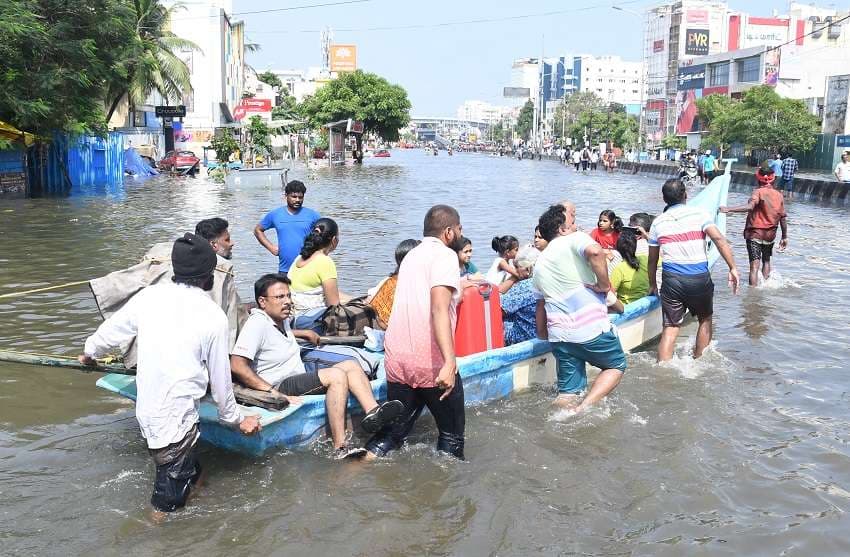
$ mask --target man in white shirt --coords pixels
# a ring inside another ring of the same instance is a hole
[[[325,394],[326,409],[334,450],[334,457],[338,459],[366,454],[364,449],[350,449],[346,447],[345,416],[349,392],[357,399],[366,413],[360,426],[369,433],[374,433],[398,417],[403,409],[402,403],[395,400],[377,404],[370,383],[360,364],[353,360],[340,361],[315,373],[306,372],[295,337],[305,338],[316,344],[318,339],[313,331],[292,330],[289,321],[292,304],[289,278],[280,272],[261,276],[254,284],[255,298],[258,308],[252,310],[240,333],[230,357],[232,373],[235,379],[248,388],[282,394],[292,403],[300,403],[299,396]]]
[[[194,452],[199,434],[199,403],[209,387],[218,409],[219,420],[249,435],[261,430],[257,416],[242,416],[234,398],[228,359],[228,323],[224,312],[206,293],[212,286],[217,257],[209,242],[193,234],[188,234],[174,242],[171,258],[174,275],[171,282],[151,285],[132,297],[123,307],[110,317],[86,340],[84,353],[77,358],[82,364],[95,366],[97,357],[136,338],[138,339],[137,392],[136,416],[156,466],[156,474],[151,504],[157,512],[172,512],[184,506],[192,486],[200,479],[201,469]]]
[[[850,156],[847,151],[841,157],[841,161],[836,167],[834,173],[838,181],[844,183],[850,183]]]

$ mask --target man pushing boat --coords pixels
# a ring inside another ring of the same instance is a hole
[[[138,347],[136,418],[157,468],[151,502],[157,512],[172,512],[184,506],[192,488],[200,480],[201,468],[194,452],[199,435],[199,404],[209,388],[217,407],[219,420],[249,436],[261,429],[257,416],[243,416],[234,398],[228,357],[229,339],[227,319],[222,309],[206,294],[213,287],[217,255],[208,241],[196,235],[188,233],[173,243],[171,261],[174,275],[170,281],[144,288],[108,319],[86,340],[84,352],[78,358],[83,365],[97,366],[96,358],[136,338]]]

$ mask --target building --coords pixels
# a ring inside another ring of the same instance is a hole
[[[275,69],[269,70],[277,76],[288,90],[291,95],[295,97],[296,101],[300,103],[306,96],[313,95],[320,85],[324,84],[330,80],[330,76],[318,67],[311,67],[306,70],[286,69],[281,70]]]
[[[233,113],[245,90],[245,78],[244,47],[245,43],[244,22],[232,20],[228,14],[232,13],[232,2],[228,0],[192,0],[181,3],[182,8],[177,10],[172,20],[172,31],[178,36],[196,44],[200,50],[187,49],[177,54],[187,63],[191,75],[192,91],[185,92],[182,100],[187,112],[182,125],[184,143],[197,149],[200,145],[209,143],[215,128],[233,122]]]
[[[466,100],[457,110],[457,118],[462,121],[495,123],[510,120],[516,112],[516,108],[494,105],[483,101],[475,100]]]
[[[606,103],[617,103],[625,106],[627,111],[633,114],[639,114],[642,100],[643,78],[643,66],[641,62],[626,61],[618,56],[598,56],[583,55],[574,57],[571,83],[574,90],[594,93]]]
[[[520,99],[522,104],[528,99],[534,99],[538,97],[540,90],[540,73],[539,60],[536,58],[523,58],[514,61],[512,65],[510,85],[514,88],[525,88],[529,89],[529,96],[525,99]]]
[[[765,84],[774,86],[780,95],[806,101],[814,114],[822,115],[828,76],[850,73],[850,25],[839,21],[848,14],[814,6],[792,3],[786,16],[761,17],[729,10],[725,3],[685,0],[652,8],[647,14],[644,52],[647,70],[647,94],[644,113],[644,129],[651,145],[669,134],[685,135],[698,133],[695,101],[708,94],[726,94],[735,98],[754,85]]]

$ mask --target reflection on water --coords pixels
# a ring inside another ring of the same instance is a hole
[[[64,370],[0,364],[0,490],[4,503],[0,530],[4,554],[199,554],[548,554],[680,555],[684,554],[839,555],[850,553],[850,534],[845,526],[850,503],[848,432],[847,348],[850,337],[840,309],[850,304],[846,278],[850,260],[839,239],[846,230],[846,208],[793,202],[788,205],[792,244],[773,261],[783,280],[778,288],[743,289],[737,298],[728,293],[722,268],[716,276],[715,343],[702,360],[689,358],[694,327],[684,328],[674,363],[656,366],[652,351],[629,356],[630,368],[612,399],[586,416],[563,416],[550,407],[552,387],[540,387],[467,411],[467,463],[454,462],[432,452],[433,427],[423,419],[406,449],[371,467],[329,461],[320,449],[247,458],[204,446],[200,454],[211,480],[188,510],[153,528],[145,519],[153,471],[128,402],[94,388],[95,376]],[[600,210],[661,212],[660,179],[628,175],[578,175],[554,163],[462,154],[449,158],[395,150],[391,159],[369,159],[363,168],[295,169],[289,175],[308,184],[306,204],[339,221],[342,241],[334,254],[343,291],[361,293],[393,269],[393,248],[401,239],[420,236],[424,211],[437,202],[457,206],[479,268],[492,262],[491,237],[510,233],[528,243],[538,216],[550,203],[567,198],[577,202],[579,226],[591,229]],[[251,230],[265,212],[282,203],[278,175],[242,172],[221,185],[199,179],[158,177],[139,183],[129,180],[113,191],[84,191],[67,198],[11,201],[0,204],[0,293],[92,278],[136,262],[151,244],[174,238],[203,218],[219,214],[230,221],[240,293],[249,298],[254,277],[276,268],[276,260],[255,241]],[[100,320],[89,292],[83,287],[0,301],[0,347],[36,352],[74,354]],[[728,228],[740,269],[746,269],[742,215],[731,215]],[[731,194],[730,205],[744,203],[748,190]]]

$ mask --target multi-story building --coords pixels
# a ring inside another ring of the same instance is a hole
[[[198,46],[199,50],[187,49],[178,53],[190,70],[192,91],[184,93],[183,103],[186,107],[187,114],[183,122],[183,128],[191,143],[205,143],[209,141],[215,128],[233,121],[233,111],[240,102],[245,86],[244,47],[245,43],[244,22],[231,20],[232,4],[231,0],[196,0],[181,3],[182,9],[177,10],[171,22],[172,30],[176,35],[193,42]]]
[[[635,114],[639,113],[642,99],[643,77],[642,63],[622,60],[619,56],[595,56],[583,55],[574,57],[573,72],[573,80],[575,90],[592,92],[602,99],[605,103],[616,103],[625,106],[628,112]]]
[[[726,94],[736,98],[756,84],[773,85],[781,96],[806,100],[814,113],[822,112],[828,76],[850,73],[850,25],[841,19],[849,14],[792,2],[787,16],[760,17],[729,10],[724,2],[702,2],[694,0],[683,0],[653,8],[647,13],[645,55],[647,66],[647,95],[644,114],[645,132],[651,144],[668,134],[691,135],[692,143],[698,142],[697,99],[710,94]],[[662,81],[666,61],[666,79]]]

